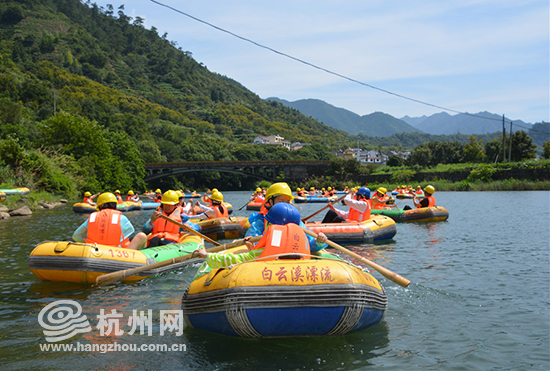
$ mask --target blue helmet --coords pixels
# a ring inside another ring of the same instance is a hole
[[[369,188],[364,187],[360,187],[357,191],[356,194],[360,194],[364,196],[368,199],[370,199],[370,197],[371,193]]]
[[[270,208],[268,212],[265,216],[266,220],[272,224],[279,225],[285,225],[289,223],[293,223],[299,225],[301,220],[299,212],[295,207],[287,203],[281,202],[276,204]]]

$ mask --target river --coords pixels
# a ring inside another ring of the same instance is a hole
[[[345,245],[354,251],[411,280],[409,288],[401,287],[375,273],[388,295],[388,310],[383,323],[365,331],[334,338],[235,339],[186,328],[181,335],[166,330],[161,336],[160,310],[179,310],[183,290],[193,277],[197,266],[190,266],[133,284],[119,283],[101,288],[73,283],[41,282],[28,270],[27,259],[34,246],[44,240],[67,240],[87,216],[72,213],[71,205],[51,210],[38,211],[29,217],[16,217],[0,221],[0,362],[2,370],[63,370],[86,369],[113,370],[244,370],[550,370],[550,192],[526,191],[522,192],[436,192],[437,204],[448,208],[450,216],[447,222],[399,224],[394,239],[382,244]],[[93,329],[64,342],[83,348],[71,351],[42,351],[40,346],[47,343],[37,315],[45,306],[60,298],[79,302]],[[117,337],[102,335],[96,326],[101,309],[110,312],[114,307],[126,320],[135,311],[152,311],[153,323],[152,334],[136,332],[129,335],[130,326],[120,321],[124,334]],[[107,344],[115,342],[126,346],[162,344],[179,346],[181,350],[92,352],[82,347],[91,344]],[[224,192],[225,199],[234,205],[234,216],[245,216],[251,212],[238,209],[247,201],[250,192]],[[138,229],[150,216],[153,211],[139,211],[126,214]],[[301,216],[309,216],[323,204],[301,204]],[[397,200],[401,207],[410,201]],[[314,219],[321,219],[323,212]]]

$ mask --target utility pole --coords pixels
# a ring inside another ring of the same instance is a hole
[[[503,125],[502,141],[503,159],[502,161],[504,162],[506,159],[505,141],[505,117],[503,113],[502,125]]]
[[[510,147],[508,153],[508,162],[512,162],[512,134],[514,131],[512,129],[512,121],[510,121]]]

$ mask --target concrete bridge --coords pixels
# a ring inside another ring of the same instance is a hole
[[[144,181],[149,182],[167,176],[191,172],[208,171],[228,172],[257,178],[275,182],[280,174],[284,174],[284,180],[301,181],[313,175],[320,176],[324,175],[326,169],[331,162],[328,160],[298,160],[294,161],[286,160],[275,160],[273,161],[240,161],[184,162],[152,163],[145,164],[147,175]]]

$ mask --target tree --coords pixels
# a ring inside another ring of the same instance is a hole
[[[421,145],[413,150],[410,155],[407,162],[411,165],[418,165],[422,167],[428,167],[432,160],[432,153],[429,147],[424,145]]]
[[[15,24],[20,22],[24,17],[22,8],[18,5],[12,5],[7,8],[2,14],[1,18],[0,18],[3,23],[11,24]]]
[[[390,155],[387,162],[387,166],[394,167],[398,167],[403,165],[404,161],[402,157],[398,155]]]
[[[550,141],[548,141],[543,144],[543,150],[542,157],[546,159],[550,159]]]
[[[532,138],[524,131],[516,131],[512,136],[512,161],[518,162],[521,161],[535,158],[536,154],[536,146],[533,142]]]
[[[494,139],[485,143],[485,155],[486,161],[490,163],[497,162],[498,160],[502,161],[502,149],[501,140],[499,139]]]
[[[484,153],[483,148],[482,139],[478,140],[476,136],[471,135],[468,142],[464,146],[463,150],[464,154],[464,161],[471,163],[479,163],[484,161]]]

